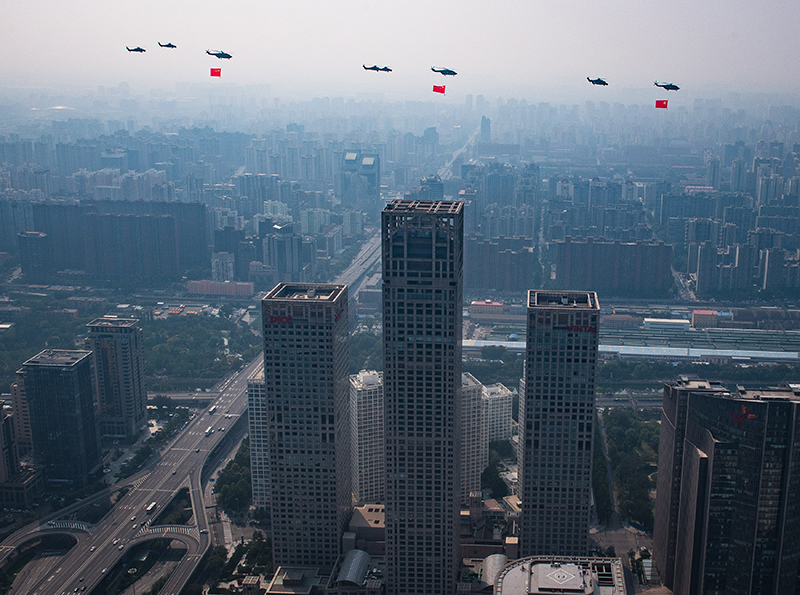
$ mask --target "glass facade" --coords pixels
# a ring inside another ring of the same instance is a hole
[[[386,495],[386,541],[387,595],[437,595],[454,592],[458,566],[458,536],[460,477],[460,413],[463,251],[463,204],[459,202],[394,200],[382,212],[385,435]]]

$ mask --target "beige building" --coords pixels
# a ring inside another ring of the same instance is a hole
[[[462,373],[461,394],[461,426],[462,430],[461,443],[461,505],[466,505],[469,501],[470,494],[476,492],[481,493],[481,474],[488,464],[488,451],[489,441],[482,397],[484,386],[469,373]]]
[[[353,474],[353,494],[355,502],[370,503],[378,503],[384,500],[385,471],[384,460],[384,401],[382,372],[361,370],[358,374],[350,376],[350,405],[351,425],[353,429],[351,444],[352,470]]]
[[[482,397],[485,410],[485,422],[488,432],[488,442],[506,440],[510,440],[512,433],[512,391],[502,384],[498,383],[493,385],[483,387],[483,393]]]

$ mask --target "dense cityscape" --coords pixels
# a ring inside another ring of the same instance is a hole
[[[668,110],[660,88],[647,100],[627,104],[595,98],[580,103],[464,95],[427,101],[335,96],[285,102],[264,85],[217,88],[197,83],[148,93],[125,83],[82,92],[0,92],[0,448],[0,591],[11,593],[239,593],[361,595],[593,593],[785,593],[800,586],[800,515],[794,505],[800,372],[800,111],[795,96],[728,91],[722,98],[670,95]]]

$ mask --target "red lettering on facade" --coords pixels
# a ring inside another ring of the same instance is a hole
[[[597,326],[587,326],[585,325],[581,326],[577,325],[575,326],[568,326],[568,331],[572,332],[587,333],[597,333]]]
[[[270,324],[283,324],[288,325],[292,324],[292,316],[281,316],[271,315],[269,320]]]

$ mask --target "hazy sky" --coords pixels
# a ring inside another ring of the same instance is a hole
[[[471,0],[402,0],[397,2],[342,0],[191,0],[4,0],[0,6],[0,87],[58,86],[70,83],[92,87],[128,81],[134,88],[171,88],[175,82],[210,82],[209,68],[222,67],[220,86],[268,83],[280,97],[381,93],[386,99],[431,99],[431,85],[446,83],[449,98],[463,99],[466,94],[540,99],[544,90],[577,100],[606,98],[617,101],[627,96],[635,103],[668,96],[651,85],[654,80],[676,82],[683,90],[667,95],[676,101],[693,96],[724,96],[728,91],[759,92],[796,92],[800,67],[796,43],[800,4],[797,0],[497,0],[488,3]],[[387,74],[362,71],[361,64],[390,65],[395,71]],[[206,48],[225,50],[235,57],[228,62],[204,54]],[[434,65],[456,69],[459,76],[445,78],[428,70]],[[592,87],[585,79],[586,75],[606,77],[611,87]],[[146,47],[144,55],[127,53],[125,45]],[[159,48],[156,41],[176,43],[177,50]]]

